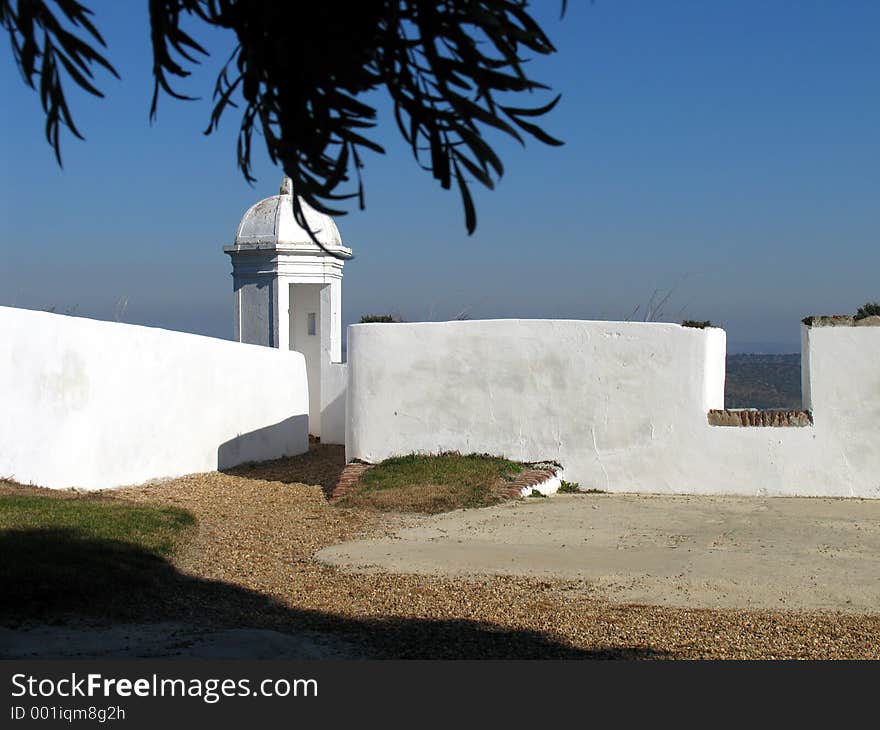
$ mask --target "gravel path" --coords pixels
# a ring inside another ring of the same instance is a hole
[[[341,447],[318,446],[305,456],[225,473],[206,473],[107,493],[115,498],[176,505],[192,510],[199,520],[198,533],[176,561],[177,577],[168,583],[168,598],[155,606],[139,605],[135,618],[142,622],[176,621],[223,631],[234,628],[333,637],[367,657],[421,658],[880,658],[880,615],[687,609],[609,603],[586,581],[503,576],[468,578],[349,573],[317,562],[313,557],[320,549],[358,537],[390,535],[415,523],[413,519],[351,511],[329,505],[325,497],[344,465]]]

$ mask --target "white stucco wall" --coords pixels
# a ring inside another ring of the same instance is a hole
[[[289,285],[290,296],[289,323],[289,348],[304,355],[309,385],[309,430],[312,435],[321,436],[321,381],[322,351],[321,342],[324,325],[322,321],[321,294],[322,284],[308,284],[298,283]],[[308,334],[308,322],[309,314],[315,315],[315,334]]]
[[[308,447],[308,392],[304,360],[300,353],[157,329],[5,307],[0,307],[0,404],[0,475],[22,482],[52,487],[101,488],[220,468],[305,452]]]
[[[410,452],[487,452],[525,461],[556,460],[565,467],[565,478],[587,488],[621,491],[718,494],[818,495],[880,497],[880,441],[876,437],[880,414],[880,327],[813,328],[804,332],[815,426],[800,428],[745,428],[709,426],[706,412],[723,404],[725,333],[719,329],[698,330],[672,324],[537,320],[497,320],[466,322],[352,325],[348,332],[349,362],[347,457],[374,461]]]
[[[336,444],[340,445],[345,443],[346,419],[347,363],[325,362],[321,366],[321,442],[327,444]]]

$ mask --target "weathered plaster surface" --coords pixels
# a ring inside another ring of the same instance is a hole
[[[304,359],[301,354],[171,331],[5,307],[0,307],[0,327],[5,345],[0,352],[0,401],[4,405],[0,425],[0,476],[48,487],[101,488],[226,467],[247,461],[268,459],[305,452],[308,447],[308,392]]]
[[[373,461],[410,452],[489,452],[528,462],[552,460],[564,465],[566,480],[579,482],[581,487],[621,492],[764,494],[880,497],[880,441],[876,437],[880,414],[880,327],[804,327],[804,361],[810,383],[804,392],[815,423],[804,428],[727,428],[709,425],[707,410],[723,407],[725,336],[723,330],[683,328],[673,324],[537,320],[497,320],[465,322],[355,325],[348,328],[349,366],[347,457]]]

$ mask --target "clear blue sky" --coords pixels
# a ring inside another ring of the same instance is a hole
[[[727,327],[731,350],[798,350],[800,318],[809,314],[851,312],[867,300],[880,299],[880,144],[879,46],[880,4],[874,0],[706,2],[702,0],[570,0],[568,14],[560,21],[558,0],[540,0],[533,7],[560,52],[533,63],[533,73],[562,93],[562,101],[544,125],[567,144],[561,148],[500,142],[507,173],[496,191],[477,194],[479,230],[468,238],[457,194],[443,191],[412,160],[387,113],[377,134],[389,154],[366,158],[367,210],[336,219],[344,238],[357,255],[346,267],[343,295],[346,324],[366,313],[397,312],[407,320],[446,319],[469,307],[471,317],[534,317],[624,319],[655,291],[675,287],[665,319],[710,319]],[[201,34],[213,54],[183,88],[204,99],[188,103],[162,98],[157,124],[147,122],[151,85],[146,1],[89,0],[123,81],[102,77],[103,101],[72,94],[75,116],[88,140],[64,139],[64,170],[59,170],[44,137],[38,98],[23,85],[6,48],[0,60],[3,131],[0,141],[0,210],[3,244],[0,266],[0,304],[42,308],[112,319],[119,300],[128,299],[124,320],[227,337],[232,333],[230,260],[222,252],[246,207],[277,190],[281,173],[257,154],[258,185],[247,185],[235,167],[236,118],[229,115],[218,134],[204,138],[214,74],[232,46],[230,37]]]

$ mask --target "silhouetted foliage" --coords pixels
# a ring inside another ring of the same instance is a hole
[[[491,127],[523,143],[528,136],[550,145],[561,144],[533,121],[556,106],[560,96],[538,106],[509,105],[509,95],[548,88],[525,74],[523,53],[547,55],[556,49],[528,11],[528,0],[379,0],[300,2],[269,0],[149,0],[155,83],[150,115],[156,116],[160,90],[179,100],[190,98],[175,90],[173,82],[189,75],[189,67],[208,53],[181,25],[192,19],[233,32],[237,43],[215,82],[213,111],[205,134],[215,131],[229,107],[242,108],[237,150],[240,171],[252,182],[251,153],[254,133],[262,135],[270,158],[292,178],[297,195],[320,211],[336,216],[345,212],[328,206],[335,201],[355,197],[363,209],[362,150],[385,151],[365,133],[376,124],[376,110],[358,97],[384,87],[391,97],[396,123],[419,164],[447,190],[456,184],[463,204],[468,233],[476,228],[476,214],[469,186],[474,180],[491,189],[503,172],[502,162],[483,134]],[[93,68],[99,66],[116,76],[116,71],[97,49],[105,45],[86,8],[75,0],[0,0],[0,22],[11,38],[14,58],[30,87],[38,88],[46,119],[46,135],[60,162],[59,127],[66,126],[80,138],[64,95],[62,71],[80,88],[101,97],[93,82]],[[308,230],[298,198],[293,196],[296,221]],[[354,186],[339,192],[354,174]]]
[[[869,302],[859,307],[854,318],[857,320],[864,319],[870,316],[880,316],[880,302]]]
[[[366,323],[393,323],[402,321],[396,318],[393,315],[387,314],[385,315],[365,315],[361,317],[360,322],[361,324]]]
[[[39,0],[0,0],[0,24],[9,34],[14,58],[28,86],[36,91],[38,83],[41,103],[46,116],[45,133],[60,165],[60,129],[63,124],[78,138],[84,138],[75,125],[66,100],[62,83],[62,69],[81,88],[91,94],[100,97],[104,96],[93,84],[92,65],[100,66],[118,78],[118,74],[106,59],[88,42],[69,30],[65,25],[81,28],[86,38],[102,47],[106,45],[101,35],[89,19],[92,12],[74,0],[55,0],[57,14],[50,9],[50,3]]]

